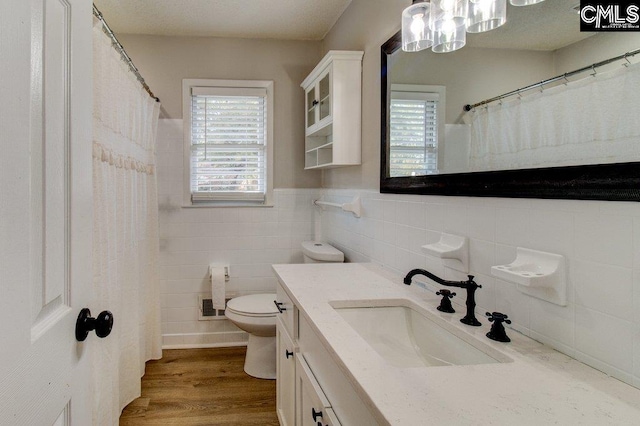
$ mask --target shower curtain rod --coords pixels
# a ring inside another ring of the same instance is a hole
[[[156,102],[160,102],[159,98],[155,96],[153,92],[152,92],[137,68],[132,61],[121,44],[117,39],[115,35],[103,17],[101,13],[93,3],[93,15],[101,22],[103,30],[110,38],[114,47],[120,54],[129,67],[132,73],[134,74],[145,90]]]
[[[576,74],[590,70],[595,72],[595,68],[623,59],[627,59],[629,56],[633,56],[640,53],[640,49],[639,49],[595,63],[591,65],[569,72],[557,76],[534,84],[529,85],[519,89],[473,104],[468,104],[463,107],[464,111],[470,111],[474,108],[514,95],[519,94],[524,91],[530,90],[559,80],[565,79]]]

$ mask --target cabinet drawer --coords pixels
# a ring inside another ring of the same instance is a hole
[[[278,315],[288,333],[291,338],[296,339],[297,337],[297,323],[296,319],[297,313],[297,309],[280,283],[278,282],[276,293],[276,301],[278,304],[280,312]]]

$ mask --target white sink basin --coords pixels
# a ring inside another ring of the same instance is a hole
[[[400,299],[396,300],[342,301],[331,302],[332,306],[359,335],[383,358],[392,365],[405,368],[415,367],[486,364],[511,361],[508,357],[484,343],[458,329],[437,316],[407,300]]]

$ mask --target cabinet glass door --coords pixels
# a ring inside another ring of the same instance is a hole
[[[319,119],[320,121],[330,116],[331,114],[330,88],[330,73],[327,73],[320,81],[318,85],[319,95],[319,103],[320,107],[319,114]]]
[[[312,127],[316,122],[316,108],[317,102],[315,96],[315,87],[313,87],[307,92],[306,97],[307,121],[307,128]]]

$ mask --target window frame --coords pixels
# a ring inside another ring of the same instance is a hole
[[[182,79],[183,112],[183,207],[273,207],[273,156],[274,134],[274,107],[273,90],[274,82],[267,80],[230,80],[208,79]],[[192,116],[191,112],[192,92],[193,87],[201,87],[233,89],[238,89],[240,95],[243,90],[260,88],[266,90],[265,106],[267,115],[265,149],[265,159],[266,177],[264,202],[260,203],[246,200],[213,200],[204,202],[200,201],[194,203],[192,199],[191,186],[191,144]]]

